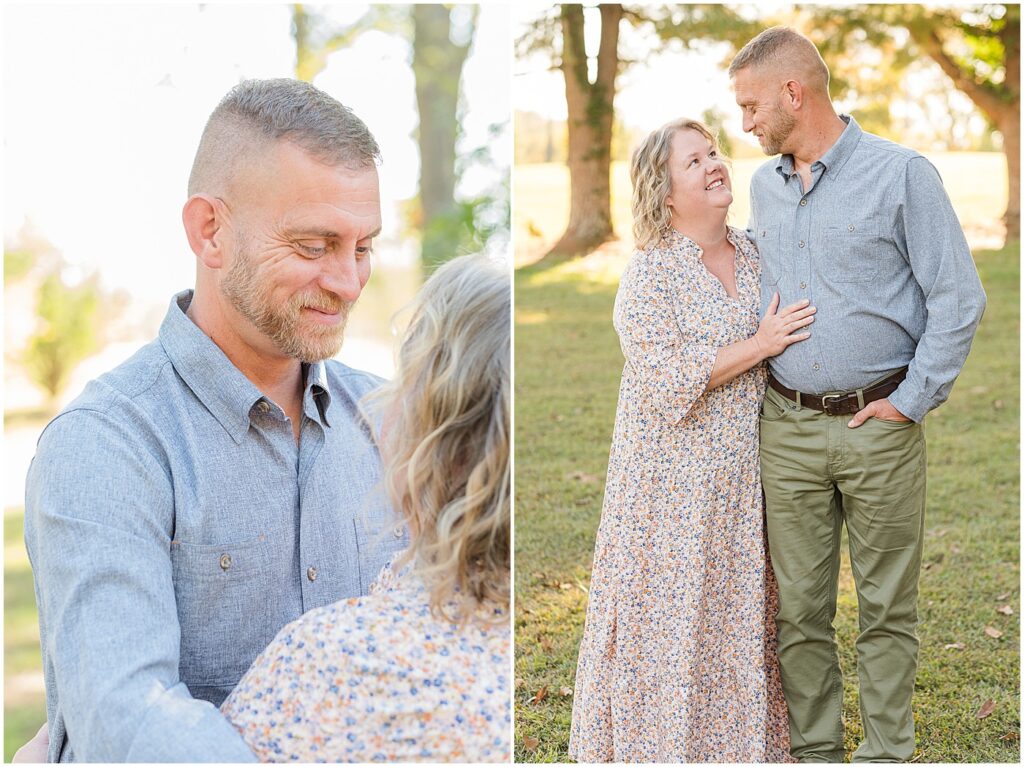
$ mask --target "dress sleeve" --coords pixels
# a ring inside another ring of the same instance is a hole
[[[645,253],[638,256],[624,275],[616,301],[615,322],[623,353],[646,403],[673,424],[682,420],[706,391],[719,348],[695,342],[700,331],[687,320],[685,287],[681,279],[679,266],[660,256]]]

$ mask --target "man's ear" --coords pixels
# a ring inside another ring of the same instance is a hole
[[[217,269],[222,266],[224,255],[224,206],[218,199],[206,194],[196,194],[189,198],[185,204],[182,213],[182,219],[189,244],[196,256],[207,268]]]
[[[803,88],[801,83],[795,80],[789,80],[784,84],[783,91],[784,99],[788,100],[793,110],[796,111],[802,107],[803,99]]]

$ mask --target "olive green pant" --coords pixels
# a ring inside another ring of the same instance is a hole
[[[923,535],[926,459],[923,426],[870,419],[854,430],[846,426],[852,416],[831,416],[798,406],[769,388],[761,412],[761,470],[767,506],[767,529],[772,562],[779,586],[778,647],[783,687],[789,709],[792,755],[802,761],[843,762],[842,685],[834,632],[842,523],[847,525],[852,570],[858,598],[860,632],[856,644],[864,738],[853,755],[853,761],[904,761],[911,757],[915,744],[911,702],[917,665],[917,599]]]

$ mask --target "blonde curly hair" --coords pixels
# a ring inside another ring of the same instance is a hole
[[[395,564],[396,569],[411,561],[428,585],[432,610],[443,619],[464,624],[483,606],[492,620],[507,620],[510,592],[510,336],[511,286],[507,270],[481,254],[457,258],[440,267],[425,283],[414,302],[412,316],[399,349],[397,376],[369,399],[370,411],[384,416],[379,445],[384,467],[384,484],[394,508],[409,527],[410,548]],[[505,617],[495,613],[494,606],[505,609]]]
[[[672,138],[678,130],[688,129],[696,131],[705,137],[717,152],[718,148],[717,138],[708,127],[699,121],[687,118],[680,118],[666,124],[649,134],[631,155],[630,174],[633,190],[632,199],[633,231],[637,249],[643,250],[658,244],[670,226],[671,214],[665,203],[671,191],[671,182],[668,164],[670,156]]]

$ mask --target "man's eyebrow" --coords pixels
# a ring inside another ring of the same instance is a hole
[[[293,232],[291,236],[298,237],[316,237],[326,239],[340,239],[341,236],[334,230],[313,228],[309,229],[298,229]],[[383,228],[379,227],[376,230],[360,239],[369,239],[376,238],[381,232]]]
[[[300,228],[292,231],[292,236],[299,237],[317,237],[326,239],[331,238],[336,238],[339,236],[333,230],[312,228],[308,229],[304,228]]]

